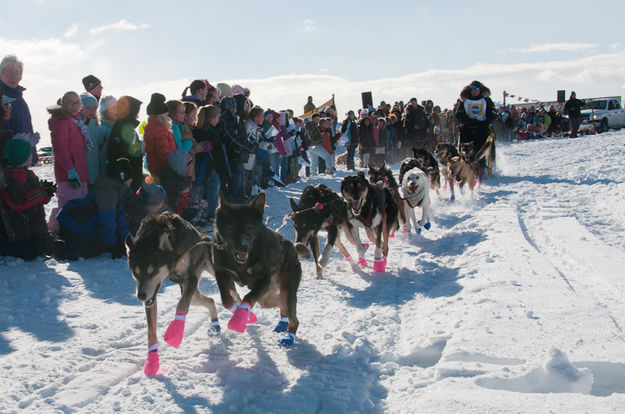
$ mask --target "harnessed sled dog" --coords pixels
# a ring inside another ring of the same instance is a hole
[[[247,325],[257,321],[251,310],[256,303],[265,308],[280,307],[280,320],[273,332],[287,332],[278,342],[280,346],[291,346],[294,342],[299,323],[296,313],[297,292],[301,278],[301,268],[294,245],[278,233],[268,228],[263,222],[266,195],[263,191],[250,204],[230,204],[220,195],[215,221],[215,240],[220,249],[214,246],[212,250],[215,277],[220,291],[223,306],[232,311],[233,315],[228,324],[228,329],[243,333]],[[235,287],[235,282],[250,289],[241,301]]]
[[[429,205],[429,193],[428,178],[421,168],[414,168],[406,172],[403,178],[402,187],[403,196],[402,201],[405,205],[405,209],[407,213],[408,220],[407,225],[409,230],[410,221],[419,235],[421,232],[421,225],[427,230],[430,230]],[[414,209],[419,206],[422,210],[421,220],[416,221]]]
[[[379,187],[368,182],[363,172],[359,172],[358,175],[345,177],[341,184],[341,193],[347,202],[358,224],[364,228],[370,240],[376,244],[373,270],[377,272],[384,272],[389,249],[388,244],[389,235],[398,228],[398,206],[389,190]]]
[[[455,201],[454,184],[455,179],[448,167],[451,158],[459,156],[459,152],[453,144],[447,143],[439,143],[434,151],[441,162],[441,168],[443,176],[447,185],[449,186],[451,195],[450,197],[450,201]]]
[[[323,269],[329,259],[332,248],[336,244],[347,260],[351,257],[340,239],[341,231],[357,249],[360,256],[364,255],[366,249],[361,244],[357,229],[349,222],[353,217],[349,210],[346,202],[339,195],[324,184],[319,184],[315,186],[310,185],[305,188],[298,204],[290,198],[292,220],[296,233],[296,242],[295,247],[300,258],[309,257],[308,245],[312,251],[316,269],[316,277],[319,279],[323,278]],[[320,249],[318,235],[319,230],[326,230],[328,234],[326,245],[319,261]]]
[[[158,352],[159,344],[157,337],[157,295],[163,281],[167,278],[180,286],[182,296],[176,308],[175,317],[165,332],[164,339],[170,346],[177,347],[182,341],[186,315],[191,305],[207,307],[212,321],[211,327],[212,333],[219,333],[220,329],[216,307],[213,299],[202,294],[198,288],[201,275],[205,270],[214,275],[210,248],[204,244],[208,239],[185,220],[173,213],[166,212],[160,215],[152,216],[143,221],[136,235],[134,242],[127,236],[126,245],[129,267],[136,282],[136,296],[144,305],[146,314],[148,335],[148,354],[144,368],[145,375],[156,375],[160,365]]]
[[[400,222],[403,226],[403,230],[404,234],[408,230],[407,213],[401,196],[399,190],[399,186],[393,175],[391,168],[386,166],[385,162],[379,167],[375,167],[371,165],[368,166],[368,174],[369,182],[388,190],[397,204],[398,208]]]

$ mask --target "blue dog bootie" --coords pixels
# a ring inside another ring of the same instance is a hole
[[[294,343],[295,339],[295,335],[291,332],[287,332],[287,333],[284,337],[277,341],[279,346],[282,347],[287,347],[285,348],[291,347]]]
[[[285,316],[281,316],[280,320],[276,326],[273,331],[276,332],[285,332],[288,330],[289,322],[288,317]]]

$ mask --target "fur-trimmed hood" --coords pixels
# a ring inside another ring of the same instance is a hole
[[[463,103],[468,98],[472,97],[471,92],[472,87],[480,87],[480,94],[473,99],[479,99],[483,97],[490,97],[491,93],[490,89],[488,88],[480,82],[475,80],[468,85],[463,88],[460,94],[460,99]]]
[[[62,106],[58,105],[54,105],[47,108],[47,112],[53,117],[63,118],[67,118],[71,116],[70,115]]]

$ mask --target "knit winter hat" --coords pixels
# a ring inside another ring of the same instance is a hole
[[[232,89],[229,84],[223,83],[217,83],[216,87],[220,90],[220,93],[222,97],[228,97],[232,96]]]
[[[136,193],[139,198],[144,205],[151,206],[156,206],[161,204],[165,199],[166,194],[164,189],[162,186],[155,184],[144,184],[138,189]]]
[[[90,91],[100,84],[101,84],[101,82],[98,78],[93,75],[88,75],[82,79],[82,82],[84,86],[86,91],[88,92]]]
[[[5,158],[7,159],[10,165],[16,167],[22,164],[27,161],[32,151],[32,146],[26,141],[19,139],[10,139],[5,145],[3,153]]]
[[[91,94],[88,92],[84,92],[80,94],[81,103],[83,107],[91,105],[96,106],[98,106],[98,102],[96,98]]]
[[[123,182],[131,178],[132,178],[132,167],[129,160],[126,158],[119,158],[109,164],[108,169],[108,176]]]
[[[168,113],[168,107],[165,103],[166,99],[165,96],[159,93],[153,93],[150,102],[147,107],[147,115],[157,115],[164,114]]]

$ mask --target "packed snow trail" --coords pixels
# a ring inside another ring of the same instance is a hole
[[[280,349],[275,342],[283,335],[272,332],[279,318],[277,309],[254,309],[259,321],[242,334],[225,329],[231,314],[220,306],[216,283],[208,273],[199,288],[217,300],[223,334],[208,336],[210,318],[206,309],[193,307],[187,315],[183,344],[174,349],[161,340],[179,301],[179,287],[165,283],[158,297],[161,371],[152,379],[142,374],[147,345],[145,314],[134,293],[135,285],[125,260],[112,260],[106,256],[68,263],[42,259],[29,263],[5,257],[0,265],[0,285],[6,293],[0,297],[0,387],[0,412],[116,412],[315,413],[568,412],[623,412],[625,408],[625,305],[625,239],[625,172],[623,168],[625,132],[612,132],[597,136],[499,144],[496,176],[485,180],[474,195],[458,193],[454,204],[432,196],[432,228],[420,234],[398,234],[391,240],[387,273],[352,266],[335,250],[321,280],[315,280],[313,260],[302,260],[303,276],[298,295],[299,330],[293,349]],[[290,207],[288,197],[298,199],[306,185],[324,182],[336,191],[347,172],[341,169],[334,177],[315,177],[280,190],[268,190],[267,222],[271,228],[278,228]],[[52,178],[50,166],[35,168],[41,178]],[[286,238],[295,239],[291,223],[281,229]]]

